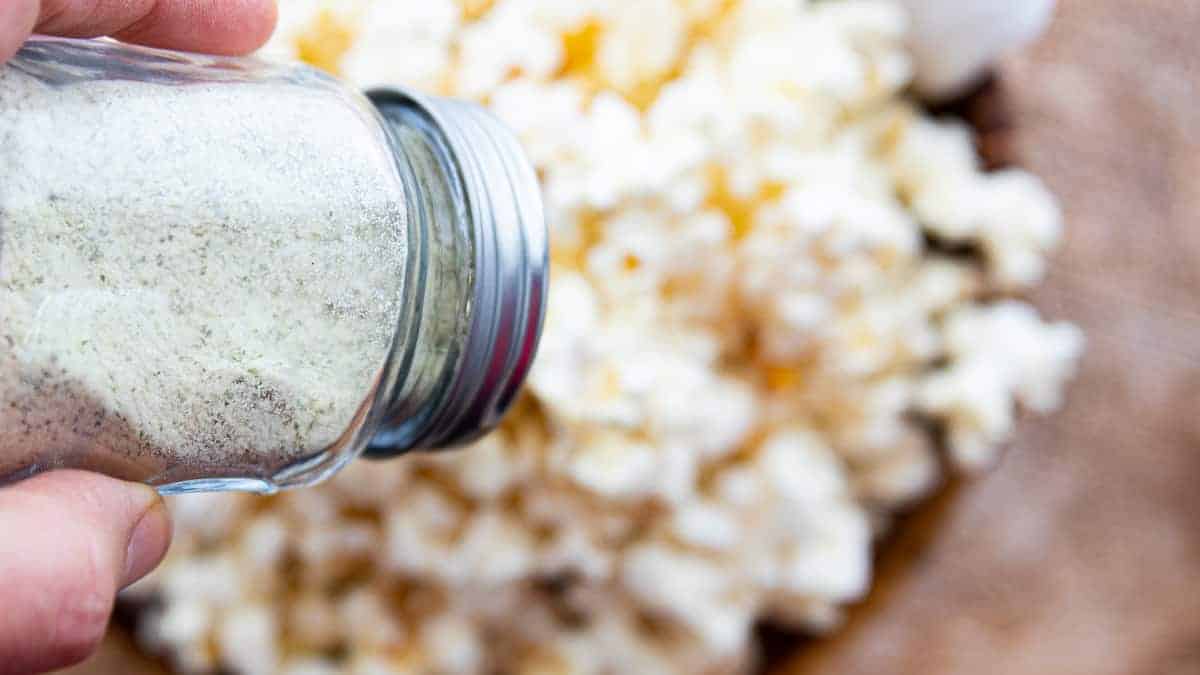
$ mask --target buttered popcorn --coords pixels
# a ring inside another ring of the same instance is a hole
[[[902,4],[894,1],[696,0],[284,0],[280,30],[269,51],[312,61],[364,85],[397,82],[482,101],[518,131],[541,176],[553,242],[550,314],[527,394],[503,428],[464,451],[352,466],[322,487],[270,497],[190,496],[174,501],[179,536],[168,562],[137,591],[161,598],[140,622],[143,643],[168,652],[182,671],[305,674],[464,673],[561,674],[741,673],[754,663],[751,629],[761,619],[819,632],[837,628],[840,609],[869,588],[871,541],[889,512],[929,492],[942,472],[930,426],[942,427],[952,463],[967,469],[985,466],[1012,432],[1018,410],[1052,411],[1081,354],[1082,337],[1072,325],[1046,322],[1020,300],[995,300],[1038,282],[1061,226],[1057,203],[1036,178],[1018,170],[984,173],[965,125],[931,119],[901,93],[913,76]]]

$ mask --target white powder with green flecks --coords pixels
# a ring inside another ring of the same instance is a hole
[[[82,466],[158,483],[201,477],[266,475],[335,445],[367,398],[391,345],[407,253],[403,192],[381,129],[365,112],[323,91],[277,82],[232,82],[171,85],[129,81],[78,81],[54,87],[9,65],[0,73],[0,479],[52,466]]]

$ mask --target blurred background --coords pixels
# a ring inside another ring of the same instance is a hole
[[[1081,326],[1088,343],[1078,375],[1068,386],[1064,408],[1051,416],[1022,415],[1016,435],[991,469],[967,477],[955,469],[931,497],[887,509],[895,524],[875,544],[875,569],[869,592],[826,627],[810,616],[785,628],[765,614],[754,633],[759,656],[747,669],[784,674],[879,673],[934,675],[940,673],[1179,675],[1200,672],[1200,265],[1200,85],[1199,3],[1173,1],[1061,0],[1048,32],[1030,48],[1005,58],[982,89],[935,112],[963,118],[975,126],[981,155],[991,167],[1019,166],[1040,177],[1062,203],[1066,226],[1060,247],[1050,258],[1044,282],[1026,293],[1043,314]],[[154,599],[131,601],[100,655],[69,673],[95,675],[171,672],[172,659],[146,655],[130,634]],[[337,48],[335,31],[311,46],[318,62]],[[558,662],[528,673],[576,672]]]

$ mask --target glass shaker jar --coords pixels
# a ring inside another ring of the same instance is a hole
[[[308,66],[181,54],[99,41],[35,38],[0,70],[0,484],[61,466],[81,468],[154,485],[163,493],[209,490],[271,491],[318,482],[363,452],[374,458],[465,443],[493,427],[513,401],[533,358],[540,332],[547,280],[547,239],[536,177],[511,132],[477,106],[388,88],[362,95]]]

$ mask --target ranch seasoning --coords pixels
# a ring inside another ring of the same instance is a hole
[[[494,425],[523,377],[540,329],[545,240],[536,188],[520,150],[498,123],[472,107],[388,90],[374,93],[375,103],[307,67],[192,56],[100,42],[38,39],[0,69],[0,483],[59,466],[87,468],[159,486],[164,491],[243,489],[263,491],[318,481],[372,444],[377,455],[461,443]]]

